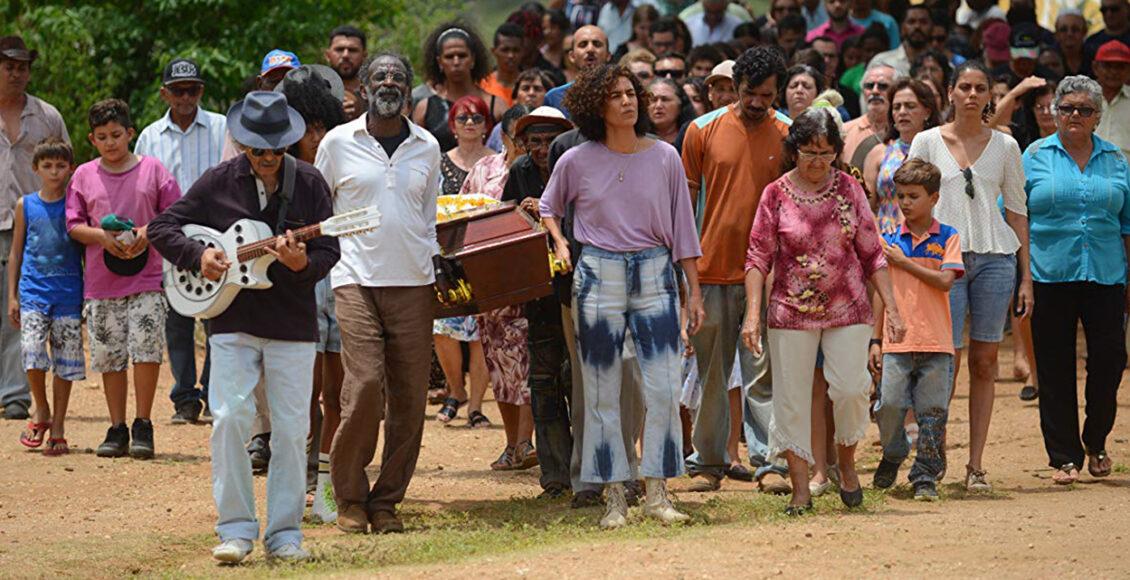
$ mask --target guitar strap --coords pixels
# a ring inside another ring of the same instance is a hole
[[[286,232],[284,227],[290,201],[292,200],[295,186],[296,160],[289,154],[285,154],[283,161],[283,178],[282,185],[279,191],[279,207],[277,223],[274,229],[276,235],[282,235]]]

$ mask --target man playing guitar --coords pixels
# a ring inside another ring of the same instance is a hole
[[[239,563],[249,554],[259,533],[249,455],[244,448],[255,412],[252,391],[263,375],[274,429],[267,487],[269,509],[264,542],[269,559],[301,560],[310,557],[301,547],[305,489],[305,441],[308,433],[312,375],[318,331],[315,315],[315,286],[339,259],[339,245],[334,237],[320,237],[304,243],[295,240],[293,230],[325,220],[333,214],[328,189],[317,168],[283,154],[287,147],[302,139],[306,124],[281,93],[253,92],[229,110],[226,123],[234,140],[242,146],[242,155],[214,167],[198,179],[183,198],[149,224],[149,240],[165,259],[185,270],[198,270],[207,280],[218,281],[227,271],[246,267],[216,248],[188,239],[181,227],[193,223],[224,231],[242,218],[265,222],[278,236],[274,246],[266,250],[278,261],[267,269],[273,287],[241,292],[226,310],[211,320],[212,376],[208,403],[214,417],[211,440],[213,492],[218,514],[217,532],[221,542],[213,551],[213,557],[223,563]]]

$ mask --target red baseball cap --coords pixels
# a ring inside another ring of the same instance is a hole
[[[1130,63],[1130,47],[1118,40],[1112,40],[1100,46],[1094,59],[1095,62],[1111,62]]]
[[[995,20],[988,23],[984,28],[982,32],[982,42],[986,55],[993,61],[1007,61],[1011,59],[1010,44],[1011,28],[1007,23],[1002,20]]]

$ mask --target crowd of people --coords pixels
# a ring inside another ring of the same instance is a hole
[[[369,49],[366,34],[350,24],[331,30],[321,64],[303,64],[293,51],[269,50],[242,98],[223,115],[200,107],[208,76],[191,58],[175,58],[164,67],[160,95],[169,111],[138,134],[125,101],[110,98],[90,105],[88,138],[99,156],[80,164],[59,111],[26,91],[38,56],[18,35],[0,38],[0,249],[7,256],[0,337],[0,404],[7,419],[28,421],[19,443],[54,456],[69,452],[65,424],[70,385],[90,371],[101,373],[110,424],[97,456],[148,459],[156,455],[152,408],[166,350],[172,374],[173,424],[210,423],[218,562],[241,563],[259,537],[252,473],[267,471],[266,552],[270,558],[301,561],[303,512],[352,534],[404,532],[398,512],[415,470],[430,404],[439,423],[486,427],[485,392],[492,389],[506,437],[493,471],[539,468],[543,499],[571,495],[572,507],[605,505],[601,528],[624,526],[631,506],[667,524],[687,520],[667,492],[667,480],[689,474],[692,492],[718,491],[726,478],[755,482],[763,493],[787,495],[786,515],[811,512],[813,498],[835,489],[849,509],[864,500],[855,451],[876,421],[883,453],[870,485],[889,489],[914,448],[909,477],[915,500],[934,501],[947,470],[947,420],[961,362],[968,361],[970,441],[962,482],[971,493],[992,490],[986,460],[1001,341],[1011,326],[1023,400],[1038,400],[1039,422],[1055,484],[1110,475],[1114,464],[1107,451],[1126,354],[1127,258],[1130,239],[1130,3],[1102,0],[1079,9],[1014,0],[1006,12],[990,1],[773,0],[763,16],[729,0],[552,0],[523,4],[485,41],[467,21],[444,22],[423,41],[422,79],[405,56]],[[547,298],[468,316],[435,319],[436,290],[447,283],[436,234],[437,196],[468,193],[513,203],[542,223],[553,256],[566,267]],[[223,231],[246,218],[267,224],[272,288],[241,292],[224,312],[204,322],[204,368],[197,369],[197,321],[170,310],[162,291],[162,260],[216,283],[248,266],[184,235],[192,223]],[[382,214],[379,228],[349,238],[296,239],[297,228],[370,205]],[[1077,337],[1081,322],[1086,343],[1085,424],[1078,425]],[[126,425],[131,365],[136,417]],[[366,475],[381,443],[378,479]]]

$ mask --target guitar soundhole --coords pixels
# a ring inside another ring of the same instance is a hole
[[[237,233],[241,233],[242,231],[242,226],[237,224],[236,226],[235,224],[234,231]]]
[[[211,293],[213,288],[213,285],[209,283],[210,284],[206,284],[205,289],[207,292]]]
[[[206,245],[204,241],[202,240],[197,240],[199,244],[204,245]]]
[[[191,293],[194,289],[194,288],[193,284],[189,283],[185,287],[187,291]]]
[[[239,244],[242,244],[244,240],[245,239],[241,236],[237,236],[236,238],[236,242]]]
[[[207,248],[211,248],[210,249],[215,247],[213,243],[211,242],[207,243]]]
[[[243,273],[247,273],[248,269],[249,268],[245,265],[240,265],[240,272]]]
[[[186,276],[182,274],[178,277],[178,281],[181,283],[187,282],[186,281]]]
[[[241,281],[243,284],[247,284],[249,281],[248,277],[247,276],[243,276],[241,277]]]
[[[199,287],[198,286],[195,290],[195,294],[198,296],[202,295],[203,291],[203,289]]]

